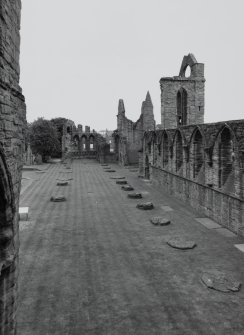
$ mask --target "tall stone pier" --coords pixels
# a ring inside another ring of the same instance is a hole
[[[24,149],[24,143],[26,124],[26,110],[25,101],[19,83],[20,70],[19,65],[20,43],[20,24],[21,0],[1,0],[0,3],[0,335],[9,335],[16,334],[17,283],[18,271],[18,250],[19,246],[18,233],[18,212],[21,181],[22,160]]]

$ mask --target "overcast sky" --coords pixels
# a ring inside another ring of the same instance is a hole
[[[148,89],[151,94],[157,123],[161,123],[159,81],[161,77],[178,75],[183,56],[190,52],[194,54],[198,62],[205,63],[206,91],[205,100],[205,122],[220,121],[243,118],[244,84],[244,22],[243,18],[244,8],[244,0],[92,0],[22,0],[21,46],[21,83],[27,104],[27,118],[29,122],[41,116],[48,119],[61,116],[71,119],[77,124],[89,125],[96,130],[115,129],[118,103],[118,99],[124,99],[127,116],[135,122],[139,117],[142,102],[145,98]]]

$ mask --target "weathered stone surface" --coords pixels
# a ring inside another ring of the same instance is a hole
[[[225,273],[218,270],[211,270],[213,271],[208,271],[204,273],[201,277],[201,281],[209,288],[222,292],[228,293],[229,292],[238,292],[241,288],[241,283],[239,282],[230,274]]]
[[[132,186],[128,185],[124,186],[122,186],[121,189],[125,191],[133,191],[134,189]]]
[[[19,231],[19,226],[18,222],[19,218],[19,198],[21,183],[22,168],[25,148],[26,120],[26,111],[25,100],[19,85],[20,69],[19,63],[20,47],[20,20],[21,4],[20,0],[1,0],[0,3],[0,205],[0,236],[2,236],[2,241],[0,241],[0,334],[12,335],[16,333],[17,288],[18,267]],[[6,231],[6,227],[11,228],[11,233]]]
[[[146,202],[144,203],[140,203],[136,205],[138,206],[135,206],[139,209],[146,210],[151,210],[155,207],[154,206],[152,202]]]
[[[150,220],[153,225],[166,226],[170,224],[171,222],[169,218],[165,217],[154,217],[150,219]]]
[[[180,237],[176,237],[171,239],[166,243],[170,246],[177,249],[186,250],[195,248],[197,244],[193,241],[185,239],[185,238]]]
[[[93,129],[92,132],[89,126],[84,127],[80,124],[76,127],[75,123],[71,120],[67,120],[63,125],[62,134],[62,159],[70,164],[73,159],[96,159],[101,163],[101,166],[107,166],[107,162],[114,163],[116,160],[115,154],[110,150],[110,145],[111,144],[107,143],[108,137],[108,131],[106,131],[106,138],[101,134],[97,132]],[[84,162],[83,164],[85,165],[88,163]]]
[[[59,181],[58,183],[57,181],[57,186],[65,186],[69,185],[69,182],[67,181]]]
[[[66,197],[62,196],[52,196],[50,199],[51,202],[65,202],[66,201]]]
[[[131,169],[137,167],[141,158],[141,153],[138,152],[142,149],[142,140],[144,132],[148,130],[152,130],[155,128],[155,124],[152,100],[148,91],[145,101],[143,101],[141,110],[141,114],[138,120],[134,122],[128,119],[125,114],[125,109],[123,100],[120,98],[119,102],[117,120],[117,129],[114,133],[115,148],[115,152],[118,158],[120,164],[126,166],[126,168]]]
[[[140,193],[130,193],[129,195],[128,193],[128,198],[135,199],[141,199],[142,198],[142,194]]]
[[[204,124],[205,95],[204,90],[205,83],[204,72],[204,64],[196,62],[195,57],[191,54],[183,58],[180,75],[172,77],[162,78],[160,82],[161,88],[161,107],[162,121],[159,129],[145,132],[143,136],[142,156],[140,160],[139,174],[144,176],[156,184],[162,186],[164,191],[176,197],[190,205],[196,210],[200,210],[206,217],[214,218],[219,224],[237,234],[241,235],[242,218],[244,213],[243,200],[243,181],[238,177],[243,174],[244,162],[244,120],[237,120]],[[190,77],[184,77],[185,65],[190,61],[189,67],[191,71]]]
[[[127,181],[125,180],[118,180],[117,179],[116,184],[121,185],[126,185],[127,183]]]

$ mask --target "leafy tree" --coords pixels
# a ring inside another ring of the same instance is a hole
[[[57,152],[61,151],[61,147],[60,143],[58,139],[58,136],[56,128],[51,121],[47,120],[43,118],[38,118],[38,119],[31,124],[30,124],[29,128],[30,138],[30,143],[32,151],[35,154],[39,154],[41,155],[44,162],[46,161],[47,156],[52,156],[56,154]]]

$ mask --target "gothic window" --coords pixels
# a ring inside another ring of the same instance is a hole
[[[192,160],[193,168],[192,166],[193,172],[193,178],[196,178],[199,172],[200,171],[204,161],[204,160],[203,139],[201,134],[198,128],[194,135],[192,146],[193,144],[192,151]]]
[[[175,166],[176,172],[179,171],[183,164],[183,145],[181,133],[178,131],[175,138]]]
[[[86,150],[86,138],[84,135],[82,138],[82,142],[81,140],[82,144],[82,149],[83,151]]]
[[[89,141],[91,142],[89,142],[90,146],[89,146],[91,151],[94,150],[94,140],[93,136],[91,136]]]
[[[79,138],[76,134],[74,137],[73,143],[74,141],[75,146],[78,146],[79,142]]]
[[[185,89],[182,88],[178,91],[177,96],[177,126],[182,126],[187,124],[187,93]]]
[[[163,167],[164,167],[168,164],[169,150],[169,144],[168,137],[166,133],[164,133],[163,140]]]
[[[235,156],[233,142],[230,130],[228,128],[224,128],[222,132],[221,132],[219,144],[218,149],[219,164],[218,175],[218,186],[221,188],[226,182],[231,172],[232,172],[234,159]]]
[[[67,127],[67,134],[71,134],[71,127]]]

